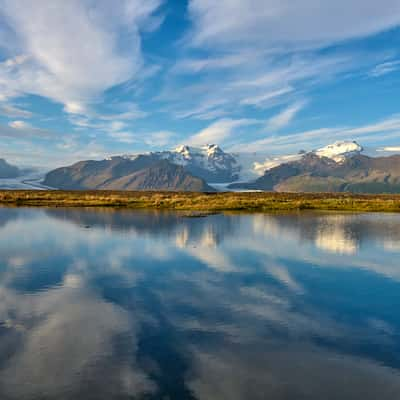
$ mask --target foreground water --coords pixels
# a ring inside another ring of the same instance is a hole
[[[400,214],[363,214],[215,215],[204,218],[187,218],[174,214],[101,210],[23,209],[1,208],[0,216],[0,399],[7,399],[230,399],[357,399],[400,399]]]

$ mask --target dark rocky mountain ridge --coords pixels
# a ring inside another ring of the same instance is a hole
[[[194,176],[188,172],[181,166],[173,164],[166,160],[162,160],[150,154],[151,155],[140,155],[133,159],[122,157],[113,157],[110,159],[98,161],[91,160],[87,161],[82,161],[67,167],[58,168],[46,174],[43,184],[55,188],[73,190],[86,190],[90,189],[115,190],[153,190],[196,191],[216,191],[202,179]]]
[[[318,156],[314,153],[307,153],[300,160],[282,164],[268,170],[260,178],[248,183],[238,183],[230,185],[230,188],[272,191],[307,192],[319,191],[324,192],[338,192],[371,193],[400,193],[400,154],[387,157],[371,157],[359,154],[347,158],[341,162],[337,162],[330,158]]]

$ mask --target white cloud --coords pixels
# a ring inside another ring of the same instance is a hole
[[[198,104],[187,109],[182,110],[175,113],[175,117],[179,119],[195,118],[196,119],[204,120],[217,118],[225,115],[225,111],[221,110],[221,106],[226,103],[226,99],[217,97],[213,98],[209,98]]]
[[[64,111],[71,114],[83,114],[87,113],[87,109],[84,104],[74,101],[68,101],[66,104],[65,102]]]
[[[39,138],[46,139],[54,138],[54,134],[47,130],[34,127],[27,123],[19,120],[9,122],[8,126],[0,125],[0,137],[6,137],[14,139]]]
[[[121,121],[111,121],[109,125],[109,130],[114,131],[120,131],[126,128],[126,123]]]
[[[184,41],[187,46],[185,56],[173,66],[164,93],[159,97],[169,103],[168,111],[180,118],[213,119],[236,115],[246,107],[264,109],[278,105],[290,105],[302,98],[310,88],[333,79],[339,79],[347,74],[361,69],[370,70],[372,66],[389,58],[387,48],[376,50],[363,50],[341,46],[337,50],[321,53],[319,49],[338,43],[375,34],[400,24],[400,3],[396,0],[385,0],[378,6],[375,0],[355,0],[349,3],[345,0],[332,1],[328,0],[305,0],[298,2],[286,0],[189,0],[189,15],[192,25]],[[179,73],[195,75],[195,80],[174,80]],[[201,49],[202,56],[193,57],[193,47]],[[204,110],[204,105],[214,103],[218,105]],[[195,114],[192,110],[202,111]],[[289,109],[285,115],[290,116]]]
[[[177,135],[173,132],[169,131],[146,132],[136,133],[124,130],[126,128],[125,124],[118,121],[114,121],[108,130],[108,136],[112,138],[121,143],[132,144],[139,144],[148,146],[154,148],[161,148],[171,144],[171,140]]]
[[[276,89],[272,90],[266,90],[264,94],[256,95],[251,97],[245,98],[239,102],[243,105],[251,105],[256,106],[260,108],[264,108],[266,104],[270,104],[285,95],[292,92],[294,88],[288,85],[281,88]]]
[[[312,150],[318,147],[324,146],[338,140],[357,140],[363,145],[371,142],[378,146],[384,146],[388,140],[398,139],[400,135],[400,116],[395,115],[375,123],[353,127],[335,127],[321,128],[290,134],[268,136],[250,143],[246,143],[238,144],[231,149],[233,150],[250,151],[258,151],[261,149],[268,149],[271,154],[281,154],[287,152],[297,152],[300,150]]]
[[[151,0],[144,2],[137,0],[123,0],[116,2],[101,0],[94,2],[90,0],[38,0],[34,2],[27,0],[0,0],[0,16],[13,32],[13,54],[5,61],[0,64],[0,89],[6,96],[17,96],[25,94],[33,94],[43,96],[64,104],[66,113],[84,113],[87,105],[109,88],[135,77],[143,63],[140,46],[141,42],[140,31],[153,24],[152,15],[159,5],[161,0]],[[9,43],[0,40],[0,47],[11,47]]]
[[[146,134],[144,134],[144,141],[148,146],[153,147],[163,147],[168,145],[172,142],[170,141],[177,135],[173,132],[169,131],[157,131],[159,132],[154,132]]]
[[[26,110],[15,106],[14,105],[5,103],[6,104],[0,104],[0,115],[2,115],[13,118],[30,118],[33,116],[32,112]]]
[[[12,120],[9,124],[10,127],[17,129],[23,129],[30,128],[30,125],[27,123],[23,121],[17,120],[13,121]]]
[[[244,107],[254,107],[260,109],[267,109],[273,106],[295,103],[304,96],[304,92],[311,87],[338,78],[341,74],[353,70],[357,66],[370,64],[371,60],[369,55],[340,54],[328,55],[322,58],[312,54],[299,54],[293,57],[285,57],[277,59],[266,58],[260,59],[248,58],[240,52],[246,62],[242,65],[219,72],[208,72],[203,75],[196,74],[195,79],[186,81],[182,86],[182,80],[174,80],[174,75],[169,76],[170,80],[158,99],[168,104],[164,111],[178,118],[193,118],[202,120],[220,118],[235,115],[242,111]]]
[[[304,0],[296,2],[288,0],[191,0],[189,4],[189,13],[194,25],[191,41],[194,45],[225,46],[229,44],[244,46],[283,44],[294,46],[315,46],[371,35],[391,28],[400,24],[400,3],[396,0],[382,0],[379,4],[374,0],[337,0],[333,2],[329,0]]]
[[[111,110],[110,109],[111,113],[103,113],[99,114],[99,113],[92,115],[102,120],[112,120],[116,119],[123,120],[134,120],[146,117],[147,113],[140,108],[136,103],[125,102],[121,102],[110,106]]]
[[[369,72],[369,76],[372,77],[377,78],[395,71],[399,69],[400,69],[400,60],[395,60],[397,61],[390,61],[382,63],[377,65]]]
[[[234,132],[237,128],[254,124],[259,122],[254,120],[244,119],[235,120],[229,119],[222,119],[213,123],[204,129],[192,136],[187,140],[187,144],[195,145],[214,144],[220,144],[227,140]]]
[[[235,80],[234,86],[243,90],[247,88],[276,88],[283,84],[290,85],[305,80],[310,80],[316,82],[323,81],[331,77],[355,67],[354,55],[344,54],[340,55],[335,55],[327,56],[322,58],[314,55],[298,55],[288,60],[277,61],[266,65],[254,74],[247,74],[241,79]]]
[[[306,103],[304,102],[298,102],[288,107],[279,113],[268,120],[267,125],[268,128],[274,130],[278,130],[289,125],[298,113],[305,107]]]
[[[378,149],[381,151],[394,152],[400,152],[400,146],[389,146],[387,147],[383,147],[382,149]]]
[[[183,59],[177,62],[177,64],[172,68],[172,72],[179,73],[198,73],[202,71],[223,69],[235,67],[245,64],[249,57],[254,57],[258,55],[254,54],[248,54],[248,57],[244,57],[244,55],[235,53],[236,54],[228,54],[221,56],[217,57],[197,58],[193,58]]]
[[[110,131],[108,135],[112,138],[121,143],[132,144],[136,142],[137,142],[137,138],[131,133],[133,132],[117,131]]]

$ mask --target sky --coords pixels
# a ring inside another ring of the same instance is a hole
[[[85,159],[99,159],[110,155],[154,151],[173,148],[180,144],[199,145],[216,142],[226,151],[243,152],[262,152],[273,156],[314,149],[339,140],[356,140],[365,147],[400,152],[400,46],[400,0],[394,0],[225,0],[0,0],[0,157],[21,165],[54,167]]]

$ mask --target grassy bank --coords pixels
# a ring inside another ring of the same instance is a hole
[[[99,191],[21,191],[5,190],[0,192],[0,205],[9,206],[40,206],[63,207],[120,207],[136,209],[160,209],[206,211],[275,211],[308,210],[365,211],[372,211],[400,212],[400,195],[366,195],[332,194],[321,193],[315,194],[268,193],[207,193],[143,192]]]

